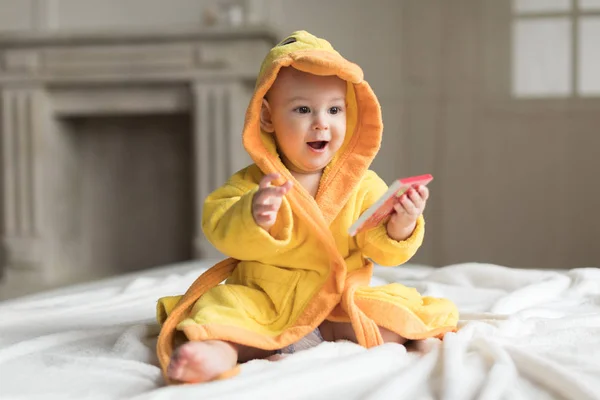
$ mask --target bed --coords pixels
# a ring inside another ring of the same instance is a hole
[[[559,271],[512,269],[497,265],[470,263],[437,268],[415,265],[388,268],[376,267],[373,283],[399,282],[415,287],[423,294],[448,297],[457,303],[461,312],[459,332],[445,335],[444,342],[432,339],[414,347],[389,344],[368,350],[349,342],[326,343],[275,362],[259,360],[244,364],[240,375],[228,380],[199,385],[164,386],[154,353],[157,326],[154,322],[155,301],[160,296],[183,292],[192,281],[213,262],[206,260],[174,265],[48,292],[0,303],[0,399],[7,399],[281,399],[538,399],[600,399],[600,269],[586,268]]]

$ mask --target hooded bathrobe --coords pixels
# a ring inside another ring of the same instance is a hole
[[[280,349],[296,342],[314,330],[325,320],[351,323],[360,345],[370,347],[383,344],[378,325],[409,339],[440,337],[447,332],[456,330],[458,315],[456,307],[448,300],[421,296],[416,290],[396,283],[378,287],[369,287],[374,262],[386,266],[400,265],[410,259],[421,245],[424,233],[424,221],[421,216],[412,235],[402,242],[389,238],[384,224],[351,238],[346,232],[352,223],[387,190],[387,186],[369,167],[381,144],[382,122],[379,103],[358,66],[346,60],[326,41],[299,30],[271,49],[262,65],[253,96],[248,107],[243,133],[243,144],[255,163],[234,175],[221,187],[208,196],[203,207],[202,224],[204,235],[217,249],[231,258],[216,265],[198,278],[183,296],[166,297],[159,300],[157,314],[162,327],[157,346],[158,358],[165,373],[172,352],[175,332],[183,332],[188,340],[222,340],[267,350]],[[318,75],[336,75],[347,82],[347,129],[344,144],[323,173],[317,193],[314,198],[297,182],[284,198],[275,224],[269,233],[256,224],[251,213],[252,200],[261,178],[270,173],[278,173],[282,176],[274,185],[294,179],[279,157],[273,135],[261,130],[259,118],[262,100],[283,66]]]

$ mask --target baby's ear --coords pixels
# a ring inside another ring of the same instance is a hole
[[[260,114],[260,124],[262,130],[269,133],[273,133],[274,131],[270,106],[267,100],[263,98]]]

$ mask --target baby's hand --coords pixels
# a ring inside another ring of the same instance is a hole
[[[259,189],[255,194],[253,198],[252,209],[252,214],[255,221],[258,225],[267,231],[273,226],[276,220],[278,212],[281,206],[283,196],[290,190],[293,185],[291,181],[286,181],[284,185],[280,186],[271,186],[271,182],[279,177],[279,174],[268,174],[259,182]]]
[[[418,218],[424,211],[429,194],[429,192],[426,186],[421,185],[416,188],[411,188],[404,193],[394,207],[395,210],[387,224],[387,231],[390,238],[399,241],[407,239],[412,233],[416,226],[416,222]]]

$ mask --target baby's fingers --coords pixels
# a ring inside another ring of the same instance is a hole
[[[412,188],[407,192],[407,195],[414,205],[418,210],[422,210],[423,209],[425,205],[425,201],[421,196],[418,191],[418,189]]]
[[[279,178],[281,174],[276,173],[272,173],[272,174],[265,175],[261,180],[259,184],[259,188],[264,189],[270,187],[271,182]]]
[[[417,191],[422,199],[425,201],[428,199],[429,195],[429,190],[426,186],[422,185],[421,185],[417,187]]]
[[[268,229],[274,222],[276,218],[276,216],[274,212],[271,212],[267,213],[258,215],[254,215],[254,219],[257,224],[265,229]]]
[[[280,199],[284,194],[284,190],[280,187],[276,187],[272,186],[274,187],[269,187],[264,189],[260,189],[255,195],[255,204],[269,204],[274,202]]]
[[[399,204],[401,205],[405,213],[411,216],[415,216],[419,214],[420,214],[420,210],[418,208],[409,197],[405,194],[406,195],[401,196]]]
[[[284,195],[292,188],[293,184],[293,182],[288,180],[281,186],[280,187],[282,190]]]
[[[394,204],[394,209],[396,213],[401,214],[405,214],[406,212],[403,207],[400,201]]]
[[[272,182],[280,177],[280,174],[276,173],[272,173],[272,174],[265,175],[261,180],[259,184],[259,189],[264,189],[268,188],[272,186],[271,184]],[[285,188],[284,195],[293,186],[292,182],[288,180],[282,185],[278,187]]]
[[[254,208],[254,214],[258,216],[271,214],[276,211],[277,211],[279,205],[275,204],[257,204]]]

